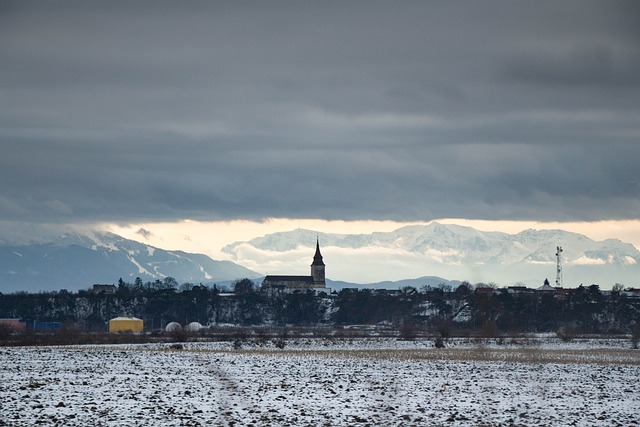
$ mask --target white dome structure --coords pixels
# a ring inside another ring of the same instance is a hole
[[[190,322],[185,328],[186,331],[191,332],[196,332],[202,329],[203,327],[203,325],[198,322]]]
[[[165,330],[167,332],[178,332],[182,331],[183,328],[182,327],[178,322],[171,322],[167,324]]]

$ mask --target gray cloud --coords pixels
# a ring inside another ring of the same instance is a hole
[[[141,228],[135,233],[137,234],[144,238],[145,240],[149,240],[149,238],[153,237],[153,233],[147,229]]]
[[[418,220],[446,217],[501,219],[582,220],[637,218],[640,206],[640,77],[640,32],[632,18],[636,2],[548,2],[435,3],[301,2],[189,2],[113,2],[5,3],[0,12],[0,200],[0,218],[36,221],[149,220],[287,217]]]

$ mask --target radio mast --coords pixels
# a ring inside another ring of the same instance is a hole
[[[563,283],[562,266],[562,260],[561,255],[563,251],[562,247],[561,246],[557,246],[556,259],[557,257],[557,266],[556,283],[556,287],[562,287]]]

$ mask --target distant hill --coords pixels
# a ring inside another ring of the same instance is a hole
[[[435,288],[441,285],[449,286],[453,289],[457,288],[461,282],[457,280],[452,281],[438,277],[430,276],[419,277],[421,278],[409,279],[405,279],[397,281],[387,281],[365,284],[359,284],[341,281],[335,281],[327,279],[326,284],[329,289],[339,291],[344,288],[369,289],[383,289],[392,290],[401,289],[407,287],[412,287],[419,289],[428,286]]]
[[[546,277],[553,283],[555,279],[556,246],[563,246],[564,285],[568,287],[595,283],[607,288],[618,282],[630,286],[637,286],[640,282],[640,252],[633,245],[614,239],[595,241],[583,235],[562,230],[526,230],[516,234],[480,231],[470,227],[432,223],[428,225],[415,225],[403,227],[391,232],[376,232],[368,234],[330,234],[312,230],[299,229],[288,232],[274,233],[245,242],[235,242],[222,249],[236,262],[242,263],[247,255],[265,252],[272,259],[276,259],[279,252],[283,257],[303,248],[312,248],[318,236],[327,265],[327,277],[337,270],[381,271],[383,265],[392,265],[398,272],[406,271],[405,276],[429,275],[476,282],[494,282],[504,286],[520,282],[533,286],[540,286]]]
[[[138,277],[145,281],[151,281],[169,276],[174,278],[180,283],[188,282],[199,283],[230,281],[239,278],[258,278],[260,274],[229,261],[216,261],[205,255],[165,250],[127,239],[112,233],[93,233],[89,235],[65,234],[47,243],[40,243],[0,246],[0,292],[29,291],[29,292],[64,289],[71,290],[86,289],[94,283],[115,283],[121,276],[125,281],[132,282]]]

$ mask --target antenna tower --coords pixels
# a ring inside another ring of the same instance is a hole
[[[562,247],[561,246],[557,246],[556,259],[557,257],[557,267],[556,282],[556,287],[562,287],[563,278],[562,271],[562,260],[561,255],[563,251]]]

